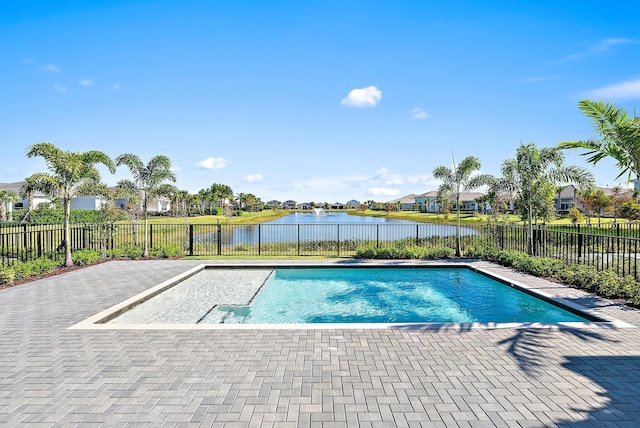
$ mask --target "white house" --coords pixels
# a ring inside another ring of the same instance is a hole
[[[421,210],[421,205],[417,205],[416,196],[418,196],[414,194],[411,194],[389,201],[389,203],[397,205],[401,211],[410,211]]]
[[[70,202],[71,209],[88,210],[98,210],[102,208],[108,204],[108,201],[102,197],[98,196],[89,196],[87,197],[73,197]]]
[[[474,211],[472,212],[486,211],[490,209],[488,204],[484,207],[480,207],[476,199],[484,195],[483,193],[475,192],[460,192],[460,207],[461,211]],[[440,211],[440,206],[438,202],[438,191],[430,191],[415,197],[415,202],[421,205],[423,211],[435,213]],[[453,198],[448,198],[451,202],[451,209],[455,210],[457,209],[455,201]]]
[[[18,181],[20,182],[6,183],[0,183],[0,190],[4,190],[8,192],[12,192],[16,194],[16,195],[20,195],[21,189],[26,183],[26,181]],[[41,192],[34,192],[33,197],[33,209],[37,208],[41,204],[47,204],[51,202],[50,198]],[[28,199],[18,199],[14,204],[6,203],[7,212],[11,212],[15,209],[28,209]]]
[[[159,198],[151,200],[148,203],[147,209],[149,213],[163,213],[168,212],[171,208],[170,199],[163,197],[159,197]],[[115,203],[116,207],[121,208],[125,208],[129,202],[129,198],[116,198]],[[142,202],[140,202],[139,209],[142,209]]]

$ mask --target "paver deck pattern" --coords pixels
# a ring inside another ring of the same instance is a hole
[[[464,329],[381,329],[151,330],[68,330],[70,326],[194,266],[200,261],[113,261],[0,291],[0,426],[44,426],[315,427],[623,427],[640,426],[640,328],[608,328],[564,329],[544,328]],[[531,283],[640,327],[640,312],[540,279],[533,278],[481,261],[482,266],[519,281]]]

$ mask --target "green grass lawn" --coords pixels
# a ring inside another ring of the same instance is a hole
[[[229,217],[225,216],[209,215],[189,217],[186,220],[190,224],[254,224],[268,222],[287,215],[291,213],[288,211],[280,210],[278,211],[267,210],[260,212],[243,212],[242,215]],[[162,217],[152,217],[148,220],[150,224],[184,224],[186,219],[182,217]]]

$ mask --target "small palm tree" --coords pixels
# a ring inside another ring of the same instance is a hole
[[[144,215],[144,242],[143,257],[149,257],[148,240],[148,205],[149,201],[162,195],[162,184],[168,180],[175,182],[176,178],[175,174],[171,171],[171,161],[167,156],[161,155],[153,156],[146,165],[142,162],[138,156],[134,154],[122,154],[116,158],[116,166],[124,165],[127,166],[131,173],[133,180],[120,180],[117,184],[118,188],[125,189],[131,192],[135,192],[141,194],[143,217]]]
[[[438,188],[438,198],[446,197],[455,199],[456,203],[457,220],[456,225],[456,256],[461,257],[460,226],[460,195],[462,191],[470,191],[478,188],[482,186],[491,184],[494,178],[490,174],[473,175],[473,173],[479,170],[481,166],[480,160],[477,157],[469,156],[463,159],[457,166],[453,158],[453,170],[445,166],[440,166],[433,170],[433,174],[434,178],[444,181]]]
[[[54,198],[60,198],[63,207],[64,227],[65,266],[72,266],[73,262],[71,254],[70,231],[70,224],[71,198],[77,193],[77,189],[99,184],[101,180],[100,174],[95,165],[99,163],[105,165],[111,173],[115,173],[115,166],[113,162],[107,155],[100,151],[74,152],[61,150],[51,143],[43,142],[30,146],[27,150],[27,157],[40,157],[44,158],[50,173],[36,173],[27,178],[27,182],[34,190],[38,190]]]
[[[0,190],[0,222],[7,222],[7,212],[8,204],[12,204],[18,200],[18,195],[14,192],[4,190]]]
[[[526,145],[522,143],[517,150],[515,158],[505,160],[502,165],[502,177],[499,181],[503,191],[516,196],[518,207],[522,210],[527,223],[528,251],[531,255],[533,248],[533,218],[536,213],[546,211],[549,193],[551,198],[551,204],[556,185],[561,182],[567,183],[574,182],[584,189],[592,188],[594,184],[594,177],[590,172],[581,167],[564,165],[564,155],[558,147],[539,149],[534,143]]]

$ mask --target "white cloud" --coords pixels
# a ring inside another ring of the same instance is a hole
[[[635,80],[626,81],[593,90],[587,92],[586,95],[589,98],[612,99],[619,99],[640,98],[640,79]]]
[[[208,158],[198,162],[195,164],[196,168],[211,170],[214,169],[220,169],[224,168],[228,166],[229,162],[223,158],[208,157]]]
[[[358,89],[352,89],[347,96],[340,101],[343,106],[361,108],[368,107],[372,107],[378,104],[382,97],[382,93],[376,86],[367,86],[369,87]]]
[[[253,183],[263,181],[263,179],[262,175],[258,173],[259,174],[246,174],[243,178],[244,181],[248,183]]]
[[[118,90],[122,89],[121,88],[119,84],[115,83],[112,85],[113,89]]]
[[[609,38],[590,46],[585,50],[568,56],[563,59],[565,61],[570,61],[575,60],[611,50],[613,46],[619,45],[639,43],[640,41],[631,39],[621,38]]]
[[[428,113],[421,108],[417,107],[411,110],[411,115],[412,119],[425,119],[429,117]]]
[[[67,87],[65,86],[56,84],[53,89],[58,92],[63,93],[61,94],[66,94],[68,91]]]
[[[540,82],[559,79],[559,77],[557,76],[536,76],[532,77],[526,78],[519,80],[519,82],[526,83],[531,83]]]
[[[46,64],[37,68],[41,69],[40,70],[44,71],[57,73],[61,71],[61,68],[53,64]]]
[[[83,79],[78,83],[83,86],[91,86],[95,83],[92,80],[88,79]]]
[[[398,196],[396,195],[400,194],[400,190],[396,189],[385,188],[381,188],[375,187],[377,188],[370,188],[368,191],[368,195],[376,197],[381,197],[379,196],[387,197]]]
[[[173,172],[179,172],[183,169],[182,168],[179,164],[172,162],[171,165],[170,170]]]

